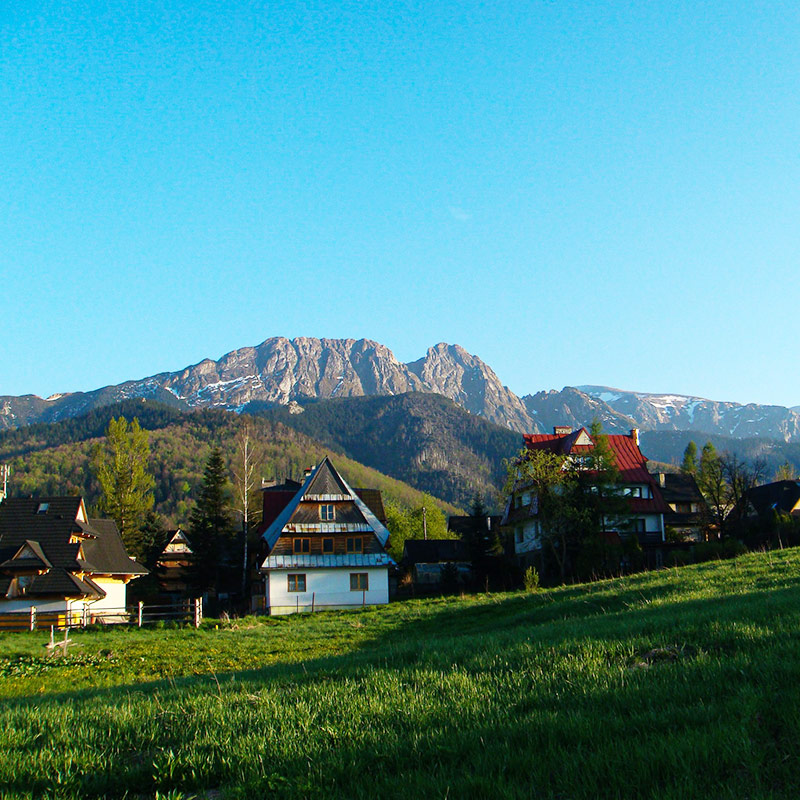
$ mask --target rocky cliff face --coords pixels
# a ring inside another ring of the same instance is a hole
[[[428,349],[425,357],[407,365],[412,374],[418,377],[425,390],[447,397],[471,412],[484,417],[495,423],[522,432],[534,432],[536,424],[527,411],[522,401],[502,383],[490,367],[458,345],[440,344]]]
[[[284,405],[309,399],[374,395],[392,395],[415,391],[442,394],[476,414],[518,431],[529,431],[532,423],[521,401],[502,384],[492,370],[478,358],[459,347],[441,344],[429,349],[427,356],[410,365],[399,362],[388,348],[372,340],[297,338],[291,340],[276,336],[255,347],[240,348],[215,361],[208,359],[177,372],[159,374],[140,381],[132,381],[87,393],[77,393],[59,396],[47,401],[31,396],[24,398],[0,397],[0,428],[16,427],[38,421],[54,421],[65,416],[73,416],[97,406],[135,397],[151,397],[183,407],[215,407],[237,410],[254,401]]]

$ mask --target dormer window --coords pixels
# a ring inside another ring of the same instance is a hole
[[[39,514],[47,514],[49,507],[49,503],[45,502],[42,502],[38,505],[36,513]]]
[[[335,518],[335,506],[332,504],[321,504],[319,507],[319,516],[320,520],[325,521],[333,521]]]

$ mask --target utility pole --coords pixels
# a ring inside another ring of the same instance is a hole
[[[424,505],[422,508],[423,528],[424,540],[427,540],[427,517],[426,508]]]
[[[3,487],[2,491],[2,495],[0,495],[0,502],[6,498],[7,494],[7,487],[8,479],[10,475],[10,467],[8,464],[0,465],[0,478],[2,478]]]

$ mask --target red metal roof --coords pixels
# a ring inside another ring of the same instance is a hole
[[[616,464],[622,482],[628,484],[648,484],[651,488],[654,498],[630,498],[633,513],[663,513],[670,510],[662,498],[657,481],[647,470],[647,462],[632,434],[608,434],[607,438],[611,449],[615,454]],[[524,444],[530,450],[543,450],[562,455],[588,455],[593,450],[593,445],[575,444],[582,431],[592,441],[584,427],[565,435],[547,434],[523,434]]]

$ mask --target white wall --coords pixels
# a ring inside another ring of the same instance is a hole
[[[311,610],[313,597],[314,609],[329,608],[343,608],[356,606],[388,603],[389,597],[388,584],[388,567],[368,568],[349,567],[334,569],[314,569],[270,570],[268,574],[267,591],[269,610],[271,614],[283,614]],[[360,591],[350,591],[350,573],[367,573],[369,590],[364,593]],[[306,574],[306,592],[288,592],[288,574]]]
[[[93,602],[89,605],[90,609],[95,611],[116,610],[124,609],[126,605],[127,593],[127,586],[123,581],[110,578],[101,578],[92,576],[92,580],[107,593],[105,597]]]

